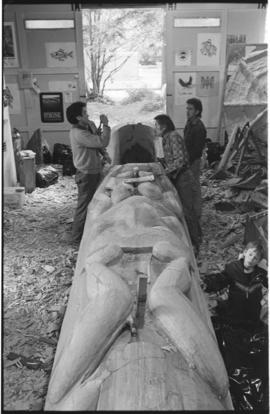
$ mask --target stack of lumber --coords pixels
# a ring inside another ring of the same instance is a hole
[[[224,125],[228,135],[230,137],[234,129],[235,125],[243,126],[246,122],[250,122],[252,120],[267,107],[267,49],[252,51],[247,57],[240,60],[225,87],[223,112],[224,118]]]
[[[267,109],[264,109],[250,124],[246,123],[242,128],[236,127],[231,135],[219,164],[214,174],[214,178],[230,178],[227,183],[229,187],[234,190],[229,194],[234,197],[234,201],[239,203],[244,202],[251,202],[261,208],[266,209],[268,204],[267,193],[267,143],[264,139],[264,133],[267,128]]]

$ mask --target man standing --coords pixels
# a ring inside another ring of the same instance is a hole
[[[104,115],[100,115],[100,121],[104,131],[99,135],[95,127],[92,122],[88,120],[86,104],[82,102],[75,102],[68,107],[66,111],[66,115],[69,122],[73,125],[70,131],[70,138],[73,157],[73,163],[77,170],[75,177],[75,181],[78,188],[78,198],[77,207],[74,218],[72,232],[72,242],[76,244],[80,242],[83,233],[87,210],[88,205],[92,198],[99,184],[101,176],[102,166],[100,155],[100,150],[104,149],[108,146],[110,138],[110,128],[108,124],[108,118]]]
[[[200,166],[203,150],[206,144],[206,130],[204,125],[201,119],[202,109],[202,104],[200,100],[196,98],[192,98],[187,100],[186,115],[187,113],[187,122],[184,129],[184,138],[187,150],[189,155],[190,167],[193,173],[196,182],[196,186],[195,191],[196,195],[195,208],[198,219],[200,220],[201,216],[202,208],[201,192],[200,181]]]

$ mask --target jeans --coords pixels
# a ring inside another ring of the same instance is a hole
[[[75,177],[75,181],[77,185],[78,191],[78,197],[77,206],[73,222],[72,233],[72,237],[74,242],[80,242],[82,237],[87,213],[87,209],[88,205],[92,199],[95,192],[99,184],[100,180],[101,174],[85,174],[77,170]]]
[[[177,191],[182,204],[185,218],[192,242],[194,246],[199,247],[201,234],[199,222],[195,209],[195,205],[196,195],[194,190],[196,183],[193,175],[190,169],[180,173],[180,174],[172,181]]]

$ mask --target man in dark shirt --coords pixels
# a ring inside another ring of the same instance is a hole
[[[200,100],[196,98],[192,98],[187,100],[187,105],[186,109],[187,113],[187,122],[184,129],[184,138],[186,146],[189,156],[190,166],[194,176],[196,183],[196,213],[199,220],[201,216],[202,204],[201,198],[200,175],[200,167],[203,150],[206,144],[206,130],[204,125],[201,119],[202,109],[202,104]]]

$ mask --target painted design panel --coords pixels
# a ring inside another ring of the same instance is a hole
[[[193,72],[178,72],[174,74],[174,97],[175,105],[179,106],[185,104],[187,99],[196,96],[196,74]]]
[[[181,49],[175,52],[175,65],[178,66],[190,66],[192,63],[192,49],[190,48],[183,48],[185,49]]]
[[[219,72],[210,72],[204,71],[206,72],[198,72],[197,75],[196,96],[201,97],[206,97],[217,96],[219,92]]]
[[[46,53],[46,57],[47,67],[76,67],[77,65],[76,51],[76,47],[74,42],[63,42],[59,43],[45,43]]]
[[[199,33],[197,39],[197,66],[220,66],[220,33]]]

